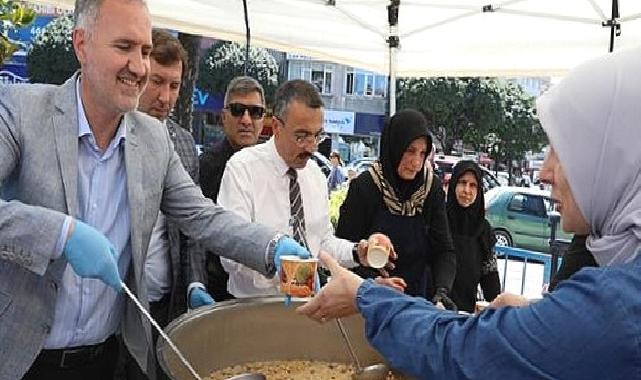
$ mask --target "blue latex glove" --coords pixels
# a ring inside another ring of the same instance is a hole
[[[189,299],[189,308],[194,309],[202,306],[211,305],[215,303],[215,302],[211,295],[203,289],[198,287],[191,288]]]
[[[281,266],[280,261],[281,256],[293,255],[305,259],[310,258],[311,254],[303,247],[297,242],[293,239],[288,237],[282,237],[278,242],[275,247],[274,254],[274,264],[278,272]]]
[[[92,227],[78,220],[74,220],[74,225],[72,234],[67,240],[63,250],[63,255],[71,266],[77,275],[84,278],[92,278],[101,280],[119,292],[122,290],[121,281],[117,265],[117,253],[113,246],[104,235]]]

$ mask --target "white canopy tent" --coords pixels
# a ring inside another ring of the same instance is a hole
[[[396,72],[398,76],[560,75],[581,61],[608,52],[611,28],[602,26],[611,18],[612,0],[505,0],[492,3],[488,0],[401,0],[398,27],[400,42]],[[387,11],[388,0],[247,0],[253,45],[268,47],[384,73],[389,71],[387,38],[389,34]],[[242,0],[147,0],[155,25],[200,35],[243,42],[246,38]],[[621,35],[616,38],[615,49],[641,44],[641,0],[619,0]],[[37,0],[36,2],[73,9],[74,0]]]

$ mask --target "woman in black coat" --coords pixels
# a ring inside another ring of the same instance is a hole
[[[390,274],[404,279],[407,285],[405,292],[410,295],[428,298],[435,303],[440,302],[449,309],[455,308],[448,295],[453,282],[456,268],[455,257],[446,219],[444,194],[440,180],[433,175],[431,167],[425,165],[425,160],[431,151],[432,141],[428,131],[426,119],[417,111],[408,109],[396,113],[386,125],[382,134],[380,158],[370,168],[351,181],[346,199],[341,207],[336,236],[354,241],[367,238],[371,233],[378,232],[386,234],[390,239],[398,256],[395,267]],[[359,267],[354,271],[363,277],[375,277],[377,273],[368,268]]]
[[[482,189],[482,173],[476,162],[464,160],[459,162],[454,166],[448,188],[447,199],[447,212],[450,229],[455,248],[457,266],[455,279],[451,294],[451,298],[461,310],[473,312],[477,298],[477,288],[480,283],[485,300],[491,301],[500,293],[500,282],[497,267],[496,256],[494,251],[495,239],[491,226],[485,218],[484,196]]]

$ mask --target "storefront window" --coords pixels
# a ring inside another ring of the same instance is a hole
[[[377,75],[375,78],[374,96],[384,97],[386,96],[387,82],[387,77],[385,76]]]
[[[321,64],[309,62],[295,62],[290,64],[288,78],[289,80],[300,79],[308,81],[314,84],[321,94],[332,94],[332,85],[333,65],[329,64]]]
[[[387,77],[382,75],[378,75],[369,72],[354,70],[348,70],[346,76],[346,86],[345,91],[346,95],[365,96],[385,97],[387,89]]]

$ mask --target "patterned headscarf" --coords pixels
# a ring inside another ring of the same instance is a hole
[[[375,182],[383,194],[384,200],[389,210],[395,214],[412,216],[422,211],[423,204],[431,186],[432,173],[423,162],[423,167],[413,180],[405,180],[399,177],[397,170],[404,153],[412,142],[419,138],[426,138],[428,156],[432,146],[432,140],[427,127],[427,120],[420,112],[410,109],[405,109],[396,113],[385,126],[381,138],[381,152],[379,160],[370,168],[370,172]]]

